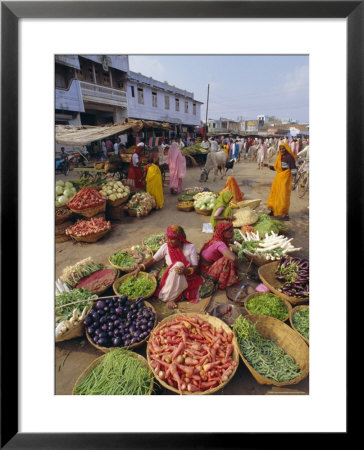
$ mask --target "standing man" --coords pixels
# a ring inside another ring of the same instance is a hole
[[[214,138],[213,137],[209,140],[210,144],[210,152],[217,152],[218,150],[218,145]]]

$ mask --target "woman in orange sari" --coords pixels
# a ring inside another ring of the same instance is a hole
[[[227,179],[225,187],[221,192],[220,190],[220,195],[225,191],[231,191],[233,195],[233,199],[238,202],[243,200],[243,194],[240,189],[236,180],[233,176],[229,176]]]
[[[269,167],[273,170],[276,170],[277,173],[271,187],[270,193],[267,202],[267,207],[271,209],[271,215],[272,215],[283,220],[290,220],[288,215],[290,204],[290,198],[292,187],[292,176],[296,174],[297,170],[295,162],[295,156],[287,143],[281,142],[279,146],[279,152],[275,162],[274,167]]]

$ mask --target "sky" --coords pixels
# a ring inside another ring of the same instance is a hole
[[[162,82],[166,81],[170,84],[193,93],[194,99],[204,103],[201,107],[201,119],[204,123],[206,119],[207,92],[209,84],[208,118],[213,119],[225,118],[236,120],[241,117],[245,120],[256,120],[257,115],[273,116],[279,119],[292,119],[302,123],[309,123],[309,55],[129,55],[129,69]]]

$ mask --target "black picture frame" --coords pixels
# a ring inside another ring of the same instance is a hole
[[[242,433],[122,433],[75,433],[18,433],[18,343],[15,337],[18,333],[17,325],[12,324],[12,340],[9,344],[7,316],[17,317],[18,309],[17,303],[18,293],[12,286],[18,286],[18,274],[14,271],[6,273],[6,267],[18,267],[18,186],[13,181],[18,179],[18,53],[18,21],[23,18],[176,18],[347,18],[347,24],[347,157],[347,239],[348,255],[363,248],[361,238],[363,227],[363,183],[362,178],[364,139],[363,135],[364,111],[364,1],[309,1],[204,1],[188,2],[178,1],[166,3],[162,1],[144,1],[86,2],[72,2],[53,1],[1,2],[1,300],[1,448],[12,449],[45,449],[86,448],[90,449],[185,448],[258,448],[263,440],[278,436],[269,434]],[[352,286],[359,278],[359,265],[355,266],[348,256],[346,261],[347,275],[347,286]],[[334,442],[339,444],[340,438],[349,436],[349,428],[347,433],[338,433]],[[300,438],[300,445],[313,438],[307,434]],[[4,300],[11,294],[11,301]]]

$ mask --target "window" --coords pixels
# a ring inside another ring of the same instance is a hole
[[[193,115],[196,115],[196,105],[197,104],[193,103]]]
[[[143,89],[142,88],[138,88],[138,103],[140,104],[144,104],[144,103]]]
[[[216,126],[216,123],[213,123],[213,128],[217,127]]]
[[[185,101],[185,108],[184,109],[185,113],[188,113],[188,101]]]
[[[153,107],[157,107],[157,94],[156,92],[152,92],[152,105]]]
[[[135,97],[135,95],[134,86],[131,86],[131,96],[134,97]]]
[[[165,109],[170,109],[170,99],[168,95],[165,95]]]
[[[179,100],[177,97],[175,100],[175,110],[178,111],[179,111]]]

